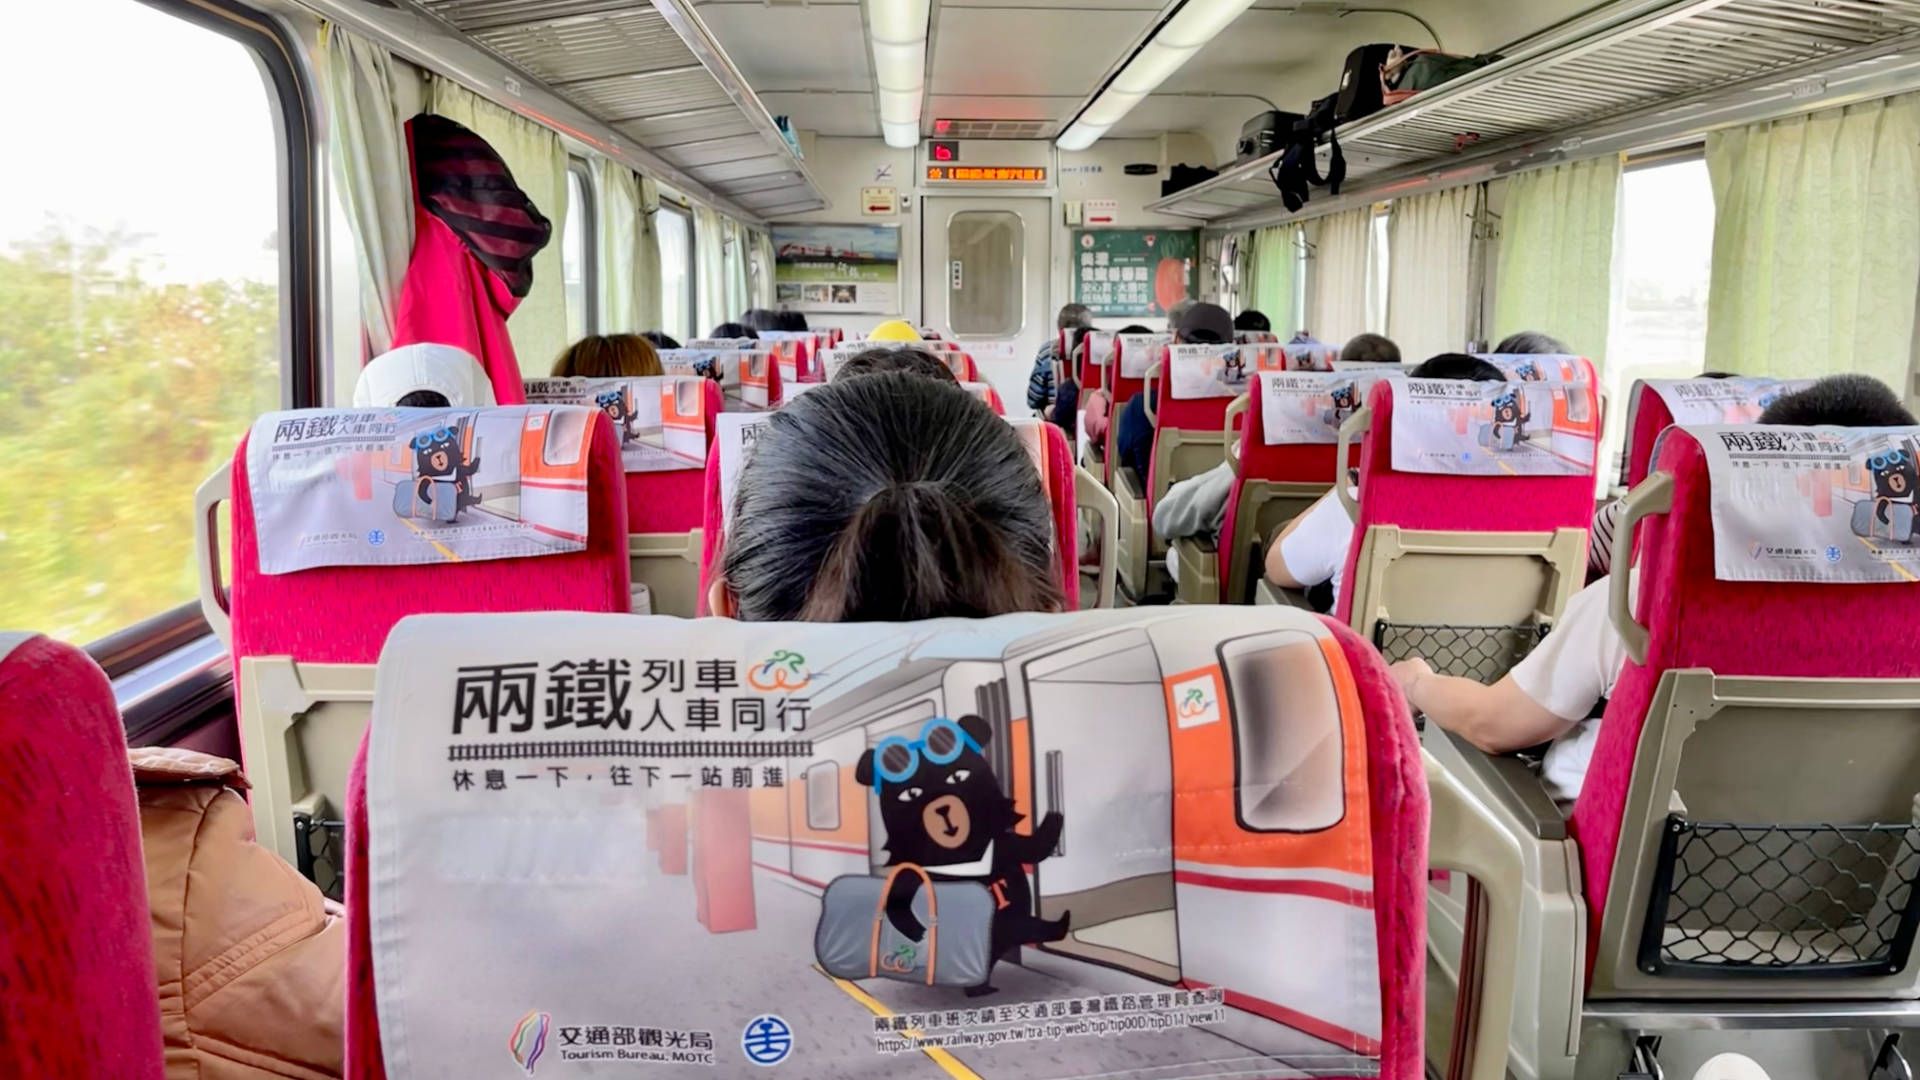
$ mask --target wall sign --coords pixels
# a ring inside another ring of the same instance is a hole
[[[1084,223],[1089,227],[1110,227],[1116,223],[1119,203],[1117,199],[1087,199],[1084,204]]]
[[[932,161],[945,163],[959,162],[960,158],[959,142],[955,140],[933,140],[928,143],[928,156]]]
[[[867,216],[885,216],[897,214],[899,210],[898,189],[891,186],[868,186],[861,189],[862,213]]]
[[[1199,242],[1196,230],[1122,229],[1074,229],[1072,293],[1075,301],[1086,304],[1096,317],[1162,316],[1181,300],[1196,297]]]
[[[1047,182],[1047,168],[1038,166],[974,166],[930,165],[925,168],[925,178],[926,182],[943,183],[1041,184]]]
[[[900,230],[894,225],[774,225],[771,230],[775,254],[775,287],[777,303],[801,312],[886,314],[899,311]]]

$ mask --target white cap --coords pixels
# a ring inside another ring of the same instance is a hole
[[[418,343],[397,348],[371,360],[362,370],[354,390],[353,403],[355,407],[391,407],[408,394],[417,391],[433,391],[445,396],[452,407],[495,406],[496,400],[490,381],[481,365],[471,354],[457,347],[432,343]]]

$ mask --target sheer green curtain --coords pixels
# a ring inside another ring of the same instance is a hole
[[[598,232],[596,248],[599,264],[596,276],[601,333],[630,333],[652,328],[639,323],[640,302],[638,266],[640,233],[644,219],[640,209],[640,180],[631,170],[611,160],[595,157],[594,168],[599,201],[597,218]]]
[[[663,320],[663,274],[657,222],[657,216],[660,210],[660,196],[656,182],[641,175],[638,186],[640,215],[635,265],[633,269],[636,297],[636,320],[641,331],[661,329]]]
[[[1523,174],[1510,179],[1502,219],[1492,336],[1495,341],[1522,330],[1540,330],[1564,341],[1597,364],[1602,364],[1610,324],[1615,233],[1622,163],[1616,154]]]
[[[696,291],[696,324],[693,333],[695,337],[704,337],[715,327],[738,316],[739,312],[729,310],[728,277],[726,264],[725,221],[720,214],[703,205],[695,204],[693,208]]]
[[[1920,95],[1911,94],[1708,135],[1706,158],[1717,204],[1706,348],[1708,367],[1755,375],[1800,376],[1843,370],[1874,374],[1907,397],[1920,261]]]
[[[521,371],[531,375],[547,375],[555,358],[570,344],[560,240],[568,211],[568,155],[557,133],[498,105],[443,77],[433,76],[429,88],[428,111],[456,121],[479,135],[501,156],[518,185],[552,225],[552,240],[534,257],[534,286],[509,318],[508,329]]]
[[[1405,358],[1423,359],[1439,353],[1458,351],[1467,346],[1472,271],[1471,251],[1476,188],[1467,186],[1394,200],[1388,224],[1388,278],[1387,335],[1398,344]]]
[[[749,239],[748,230],[731,218],[725,218],[723,236],[725,245],[727,318],[738,319],[752,306]]]
[[[1294,309],[1296,293],[1296,256],[1299,226],[1289,224],[1258,229],[1248,235],[1248,246],[1252,249],[1249,261],[1250,272],[1242,292],[1242,303],[1267,315],[1275,331],[1284,340],[1300,329],[1298,316]]]
[[[399,92],[400,79],[414,77],[385,48],[328,22],[321,37],[322,81],[327,101],[330,155],[338,197],[352,224],[358,272],[362,328],[372,354],[384,353],[391,345],[398,299],[411,256],[413,203],[410,164]],[[360,341],[336,344],[341,357],[360,353]]]
[[[1369,329],[1367,319],[1369,256],[1373,212],[1370,206],[1326,216],[1313,224],[1317,227],[1316,256],[1313,262],[1312,303],[1307,326],[1319,340],[1338,345]]]
[[[769,229],[756,229],[751,231],[753,257],[758,273],[754,280],[754,304],[767,309],[775,309],[775,290],[773,277],[775,264],[775,255]]]

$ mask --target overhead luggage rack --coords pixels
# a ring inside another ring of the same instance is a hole
[[[828,206],[811,175],[759,99],[685,0],[408,0],[414,6],[464,34],[719,195],[762,217],[804,212]]]
[[[1716,107],[1742,90],[1808,78],[1807,85],[1786,88],[1793,99],[1823,97],[1830,89],[1816,77],[1854,61],[1880,60],[1920,66],[1920,56],[1900,56],[1902,49],[1920,49],[1920,0],[1619,0],[1509,49],[1503,60],[1337,130],[1347,165],[1347,186],[1355,190],[1531,149],[1533,153],[1578,148],[1585,135],[1616,134],[1617,120],[1657,112],[1662,123],[1707,122]],[[1278,153],[1222,171],[1219,176],[1150,204],[1151,211],[1233,224],[1253,215],[1278,218],[1279,196],[1267,173]],[[1323,170],[1332,153],[1324,144],[1318,151]],[[1310,203],[1305,215],[1326,209]]]

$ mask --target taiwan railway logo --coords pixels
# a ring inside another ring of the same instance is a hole
[[[778,1065],[791,1054],[794,1039],[792,1029],[784,1019],[777,1015],[767,1014],[755,1018],[746,1025],[742,1035],[742,1049],[749,1060],[757,1066],[768,1067]]]
[[[765,692],[784,691],[798,691],[810,685],[811,675],[803,655],[795,651],[782,649],[776,651],[767,659],[750,668],[747,675],[747,683],[754,688]]]

